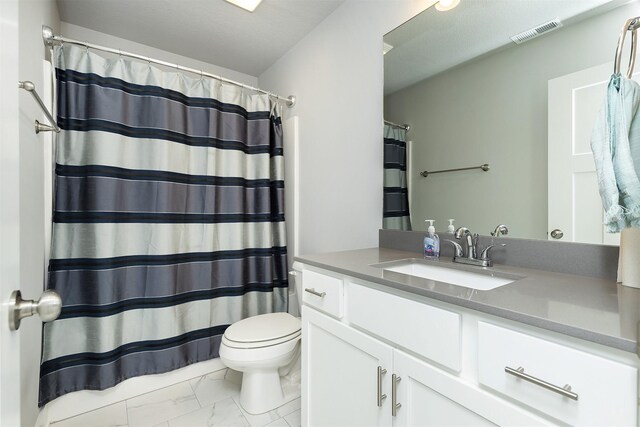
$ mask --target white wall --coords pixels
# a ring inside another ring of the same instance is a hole
[[[383,68],[382,39],[383,35],[432,4],[432,0],[348,0],[259,77],[259,86],[285,96],[292,94],[298,97],[297,105],[284,114],[299,116],[300,143],[299,149],[300,195],[300,254],[377,246],[378,230],[382,225],[382,133],[383,111]]]
[[[45,157],[45,144],[50,144],[50,134],[34,134],[34,119],[47,123],[40,109],[30,95],[24,91],[19,92],[19,108],[20,178],[19,183],[20,199],[20,285],[24,299],[38,299],[43,290],[45,261],[45,213]],[[41,25],[48,25],[55,29],[59,29],[59,19],[55,0],[19,0],[19,80],[31,80],[43,97],[44,79],[43,61],[48,55],[42,39]],[[41,338],[41,324],[37,316],[23,321],[20,328],[21,342],[21,423],[25,426],[33,426],[38,414],[37,401]]]
[[[131,41],[110,35],[65,22],[61,22],[60,34],[65,37],[130,52],[151,57],[184,66],[203,70],[233,80],[252,86],[256,86],[258,81],[257,77],[242,73],[226,68],[207,63]],[[110,54],[102,53],[98,54],[107,56]]]

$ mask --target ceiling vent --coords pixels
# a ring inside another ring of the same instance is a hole
[[[517,44],[521,44],[525,42],[535,38],[561,27],[562,24],[559,18],[555,18],[555,19],[542,24],[534,28],[525,31],[511,37],[510,36],[511,40]]]

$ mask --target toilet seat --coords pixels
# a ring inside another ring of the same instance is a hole
[[[298,340],[301,334],[301,323],[299,319],[287,313],[269,313],[250,317],[237,322],[228,327],[223,336],[222,341],[224,345],[232,348],[251,349],[269,347],[288,342],[294,340]]]
[[[301,331],[284,337],[272,340],[255,342],[239,342],[231,340],[224,336],[223,335],[222,342],[228,347],[242,349],[256,349],[260,348],[271,347],[291,341],[299,339],[301,335]]]

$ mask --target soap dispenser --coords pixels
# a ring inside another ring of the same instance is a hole
[[[434,224],[434,220],[424,220],[429,223],[427,230],[427,234],[423,240],[424,256],[427,260],[428,259],[438,260],[440,252],[440,243],[439,236],[435,232]]]
[[[449,219],[449,226],[448,224],[447,232],[452,234],[455,233],[455,228],[453,222],[456,220],[452,219]]]

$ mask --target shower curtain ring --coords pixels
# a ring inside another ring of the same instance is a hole
[[[86,40],[85,42],[85,52],[88,53],[89,51],[89,44]]]

